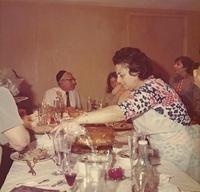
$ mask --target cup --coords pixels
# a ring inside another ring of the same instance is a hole
[[[84,184],[82,188],[82,191],[85,192],[102,192],[106,191],[106,187],[105,189],[106,183],[106,174],[109,162],[110,155],[108,154],[103,154],[91,153],[89,154],[88,154],[84,157],[85,161],[85,175]]]
[[[63,174],[65,179],[68,186],[68,188],[73,189],[75,187],[76,183],[77,174],[78,172],[76,168],[75,164],[70,163],[70,161],[68,159],[64,158],[63,161],[63,167],[62,165],[63,170]]]
[[[65,159],[69,161],[70,161],[69,158],[71,149],[71,145],[68,140],[68,139],[61,130],[59,133],[53,135],[53,140],[54,156],[54,161],[57,167],[57,171],[54,173],[57,175],[62,174],[63,170],[62,172],[63,160]]]

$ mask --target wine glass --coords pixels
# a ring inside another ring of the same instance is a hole
[[[70,188],[72,191],[74,187],[75,189],[76,184],[77,170],[75,168],[75,164],[72,164],[71,161],[67,158],[66,157],[63,161],[63,166],[62,166],[64,178],[65,178],[66,182],[67,183],[69,188]]]

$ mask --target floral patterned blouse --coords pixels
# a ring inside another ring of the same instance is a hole
[[[126,118],[126,119],[135,118],[141,115],[151,109],[155,110],[157,113],[161,114],[175,122],[184,125],[189,125],[190,121],[190,118],[184,105],[177,94],[170,86],[160,79],[156,79],[152,78],[153,79],[146,80],[145,84],[137,89],[132,91],[130,97],[125,101],[119,104],[119,105],[123,112]]]

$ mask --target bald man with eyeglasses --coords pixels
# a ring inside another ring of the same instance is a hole
[[[80,97],[80,96],[76,88],[77,82],[76,84],[76,80],[72,74],[72,73],[69,72],[64,70],[60,70],[56,75],[56,80],[58,84],[58,86],[50,89],[45,92],[43,99],[43,103],[51,106],[55,106],[55,101],[59,99],[60,100],[63,102],[66,107],[71,107],[79,109],[83,108],[82,107]]]

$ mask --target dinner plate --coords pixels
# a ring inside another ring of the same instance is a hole
[[[24,159],[20,158],[20,156],[19,152],[15,152],[11,154],[10,157],[12,160],[21,162],[26,163],[26,161]],[[38,162],[36,163],[41,162],[45,161],[50,160],[50,156],[47,157],[36,161]]]

